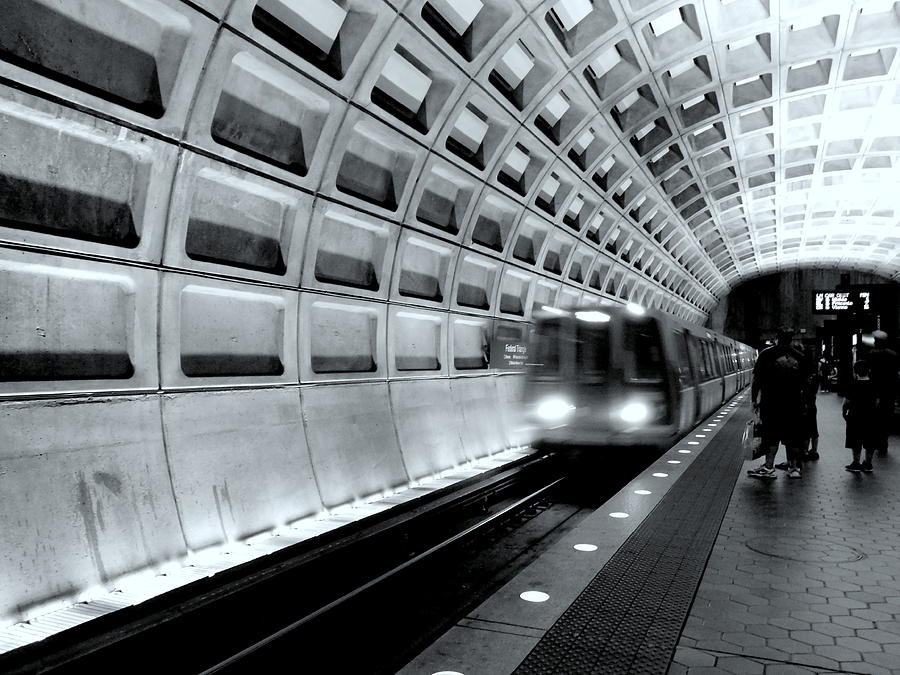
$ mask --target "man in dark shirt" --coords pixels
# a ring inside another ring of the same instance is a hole
[[[801,422],[804,386],[808,375],[804,357],[791,347],[793,331],[787,328],[780,328],[776,338],[776,345],[764,350],[759,354],[754,368],[751,392],[754,410],[760,417],[762,424],[762,445],[766,453],[764,465],[748,471],[748,475],[755,478],[770,479],[775,478],[774,460],[780,443],[785,445],[788,462],[788,478],[801,478],[799,450],[802,435]]]
[[[870,375],[875,395],[878,401],[874,417],[874,438],[876,453],[880,456],[887,455],[888,441],[898,383],[898,354],[887,346],[888,335],[883,331],[877,330],[872,333],[874,340],[874,347],[870,349],[866,357],[870,370]]]

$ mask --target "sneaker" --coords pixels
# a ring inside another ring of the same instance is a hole
[[[788,474],[788,478],[793,479],[798,479],[802,478],[801,472],[799,468],[794,468],[789,470]]]
[[[863,462],[860,466],[862,471],[868,473],[874,472],[873,471],[873,467],[871,463],[872,462]]]
[[[789,466],[788,462],[780,462],[782,463],[775,464],[774,467],[775,469],[784,470],[789,470],[790,466]]]
[[[845,466],[845,470],[850,472],[857,473],[862,472],[862,465],[856,462],[852,462],[851,464]]]
[[[747,471],[747,475],[751,477],[757,478],[768,479],[772,479],[776,478],[776,472],[774,468],[769,468],[764,465],[759,466],[761,467]]]

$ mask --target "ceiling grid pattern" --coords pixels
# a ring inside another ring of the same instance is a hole
[[[800,265],[866,269],[895,278],[897,231],[889,184],[896,181],[895,164],[899,138],[891,124],[897,103],[895,46],[900,22],[893,2],[725,0],[692,3],[631,0],[551,0],[542,3],[522,2],[530,21],[510,21],[483,49],[496,45],[491,56],[461,62],[465,69],[477,68],[474,83],[546,137],[536,136],[589,187],[599,186],[603,206],[625,215],[624,227],[610,227],[601,243],[607,252],[674,289],[693,288],[700,307],[748,277]],[[506,4],[475,1],[410,3],[400,11],[439,47],[439,33],[421,25],[428,12],[470,16],[469,34]],[[584,96],[601,114],[581,120],[561,139],[546,122],[585,109]],[[579,144],[599,127],[608,133],[606,149],[579,163]],[[659,243],[678,262],[672,269],[660,264]],[[512,90],[504,78],[513,78],[517,60],[521,76]],[[647,236],[635,237],[628,225],[641,227]],[[556,180],[560,174],[550,167],[544,180]],[[529,102],[515,100],[530,85]],[[545,71],[566,72],[556,80]],[[519,135],[508,143],[522,145]]]
[[[877,188],[894,179],[891,120],[896,104],[896,14],[893,3],[863,2],[776,3],[763,0],[720,0],[704,3],[589,2],[560,0],[531,7],[532,23],[542,27],[565,61],[579,25],[599,13],[619,31],[601,33],[598,41],[584,47],[565,63],[576,82],[594,81],[593,92],[609,125],[634,139],[651,124],[666,132],[642,154],[637,144],[621,145],[637,162],[618,179],[619,186],[636,175],[647,178],[636,163],[643,161],[668,205],[674,207],[684,225],[695,235],[729,286],[749,276],[798,264],[823,263],[846,267],[870,267],[874,262],[879,273],[891,275],[893,210]],[[636,196],[632,203],[652,198],[647,192]]]

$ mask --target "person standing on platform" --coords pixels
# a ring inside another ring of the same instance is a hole
[[[877,454],[884,457],[887,453],[889,436],[898,384],[898,354],[887,346],[888,335],[883,331],[877,330],[872,333],[875,344],[866,357],[870,371],[870,377],[879,403],[875,413],[874,423],[876,435],[874,440]]]
[[[816,396],[819,390],[819,381],[814,357],[810,358],[807,349],[800,342],[796,342],[791,345],[797,353],[805,357],[805,380],[802,395],[798,437],[799,443],[798,462],[814,460],[819,460],[819,455],[817,450],[819,437],[817,425],[817,417]],[[775,469],[790,470],[790,462],[783,462],[775,465]]]
[[[846,424],[845,447],[852,450],[852,463],[844,467],[848,472],[873,472],[872,458],[878,443],[878,431],[876,427],[878,400],[874,381],[870,379],[870,368],[866,361],[860,359],[853,365],[854,377],[848,395],[843,404],[842,411]],[[866,452],[865,461],[860,463],[861,452],[864,447]]]
[[[818,446],[819,435],[817,424],[817,403],[816,399],[820,384],[815,365],[815,357],[811,347],[806,347],[808,357],[806,361],[808,366],[803,394],[801,425],[802,436],[801,443],[801,459],[806,461],[819,459]]]
[[[822,392],[826,392],[830,390],[830,384],[829,380],[832,370],[832,365],[830,361],[823,356],[819,361],[818,365],[819,379],[819,386]]]
[[[759,415],[762,425],[762,436],[761,443],[766,453],[764,463],[755,469],[749,470],[748,475],[755,478],[770,479],[775,478],[774,460],[780,443],[785,445],[788,463],[788,478],[801,478],[799,453],[802,434],[801,424],[802,420],[804,388],[807,380],[806,365],[803,356],[790,346],[794,331],[783,327],[778,332],[775,345],[761,352],[754,367],[751,394],[754,411]]]

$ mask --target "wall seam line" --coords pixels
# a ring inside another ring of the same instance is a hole
[[[187,536],[182,515],[180,502],[175,488],[172,468],[169,451],[163,409],[165,396],[158,393],[159,412],[163,452],[164,456],[169,483],[176,515],[186,553],[190,552],[190,547]]]

